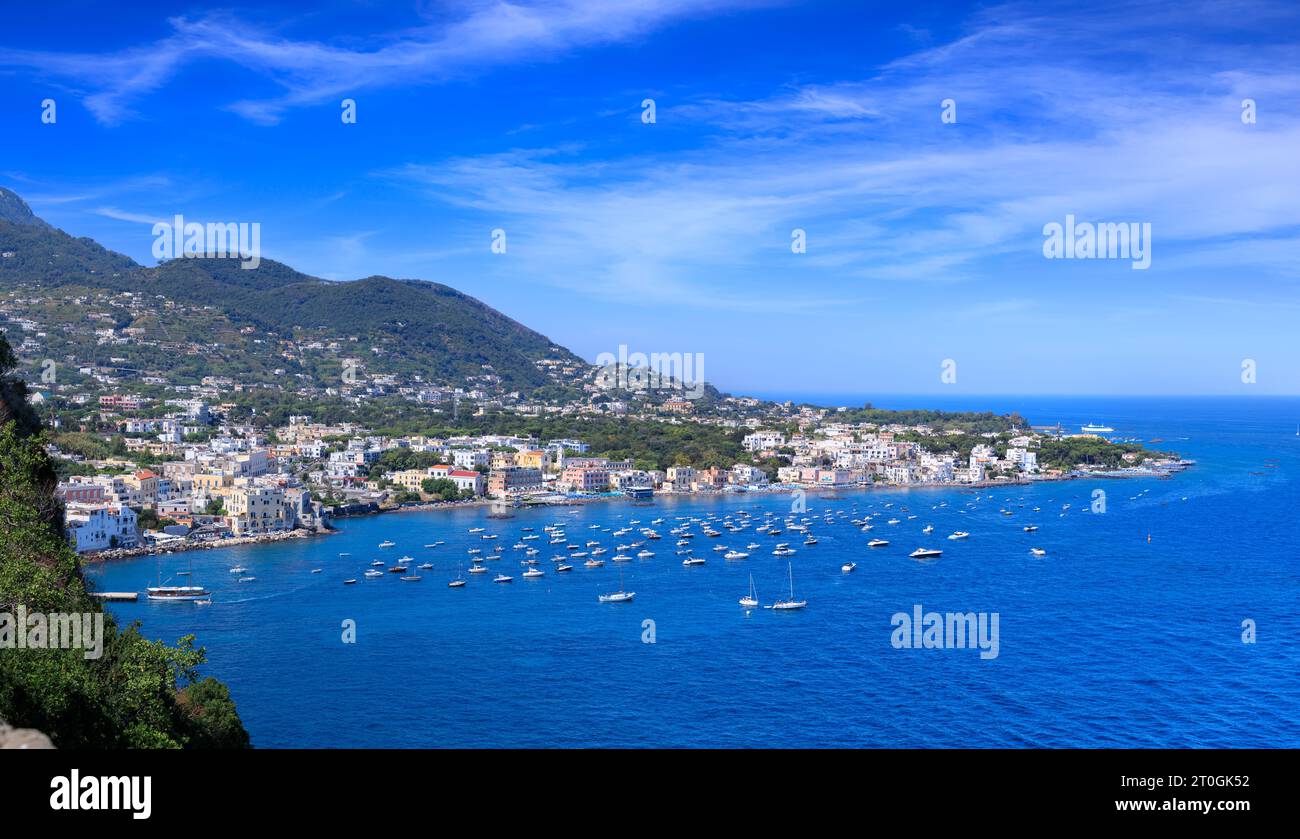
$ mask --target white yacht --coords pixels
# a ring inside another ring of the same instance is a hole
[[[724,553],[724,559],[729,560],[741,560],[749,558],[749,553],[741,551],[732,550]]]
[[[796,600],[794,595],[792,571],[792,564],[788,564],[788,570],[790,585],[790,599],[778,600],[766,608],[773,610],[796,610],[805,608],[807,604],[807,600]]]
[[[620,589],[616,592],[598,595],[598,602],[605,603],[630,602],[634,597],[636,592],[629,592],[625,590],[622,573],[620,569]]]
[[[942,555],[942,550],[933,549],[919,548],[908,555],[912,558],[918,559],[929,558],[936,558]]]
[[[850,560],[841,566],[841,570],[846,573],[854,571],[857,567],[856,562]]]
[[[887,546],[890,544],[888,540],[880,539],[872,539],[866,544],[870,548],[874,548]]]
[[[967,532],[963,531],[957,531],[946,537],[950,540],[959,540],[968,538],[971,535]]]

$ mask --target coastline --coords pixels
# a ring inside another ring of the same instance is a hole
[[[142,546],[79,554],[79,560],[83,565],[104,563],[116,560],[156,555],[233,547],[286,541],[292,539],[302,539],[332,534],[336,532],[332,530],[309,530],[302,527],[289,531],[206,541],[187,541],[163,545]]]
[[[805,492],[819,495],[859,492],[953,489],[958,490],[975,490],[1094,478],[1100,479],[1151,478],[1163,479],[1184,469],[1165,472],[1156,470],[1111,471],[1090,473],[1077,471],[1049,477],[990,480],[968,483],[870,484],[864,485],[812,486],[775,484],[764,487],[698,492],[656,492],[651,499],[634,499],[618,493],[534,501],[519,507],[564,507],[603,502],[623,501],[644,504],[660,498],[703,498],[760,494]],[[271,543],[335,534],[337,529],[298,529],[290,531],[200,542],[193,542],[112,550],[79,555],[83,564],[96,564],[135,557]],[[493,499],[479,499],[449,502],[432,502],[366,509],[342,514],[331,518],[350,518],[390,514],[439,511],[493,506]],[[513,513],[507,513],[503,518],[513,517]]]

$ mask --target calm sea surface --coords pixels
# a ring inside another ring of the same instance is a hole
[[[1198,460],[1198,467],[1170,479],[1088,480],[989,490],[890,490],[807,496],[807,515],[819,544],[808,548],[790,529],[778,537],[746,531],[708,540],[695,524],[694,550],[708,564],[683,568],[669,530],[682,518],[790,512],[789,494],[756,494],[520,511],[504,521],[480,509],[344,519],[338,535],[283,544],[187,553],[162,560],[164,580],[193,565],[193,580],[214,590],[214,604],[113,604],[119,618],[140,621],[145,635],[170,641],[193,632],[208,652],[207,672],[227,682],[258,747],[736,746],[1300,746],[1300,539],[1297,535],[1300,399],[932,398],[873,399],[880,406],[1020,411],[1036,424],[1098,422]],[[620,564],[556,574],[549,557],[564,549],[536,539],[546,577],[525,581],[516,544],[524,529],[563,521],[570,542],[600,541],[608,549],[641,538],[635,531],[616,540],[608,530],[660,518],[653,558],[621,564],[633,603],[600,604],[596,594],[618,589]],[[901,650],[890,646],[893,613],[926,610],[999,613],[1000,655],[984,661],[975,649]],[[788,591],[786,560],[770,555],[777,541],[792,542],[794,589],[809,605],[801,612],[744,611],[737,603],[752,576],[764,604]],[[154,557],[91,567],[88,575],[100,589],[143,591],[159,574]],[[504,557],[458,590],[445,586],[466,564],[469,548],[492,549],[471,527],[500,535]],[[371,560],[408,556],[435,564],[419,583],[361,577]],[[747,561],[724,561],[713,545],[741,546],[760,542]],[[939,560],[918,563],[907,554],[923,545],[945,551]],[[1094,488],[1106,491],[1106,513],[1089,512]],[[848,521],[874,512],[875,530],[865,534]],[[344,620],[356,621],[356,644],[341,643]],[[257,580],[240,584],[228,568],[243,564]],[[1246,619],[1257,625],[1257,644],[1241,642]],[[646,620],[653,620],[656,644],[642,642]],[[973,535],[960,543],[943,538],[959,528]],[[886,549],[865,548],[873,536],[891,540]],[[493,584],[497,571],[515,576],[512,584]],[[859,563],[853,574],[839,570],[848,558]]]

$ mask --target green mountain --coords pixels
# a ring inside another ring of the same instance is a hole
[[[37,218],[18,195],[0,187],[0,295],[28,290],[48,301],[40,323],[63,326],[47,336],[50,356],[106,365],[108,356],[120,359],[117,366],[154,370],[165,375],[224,375],[244,384],[297,380],[335,385],[352,359],[362,380],[388,374],[430,385],[479,387],[490,392],[534,388],[558,383],[537,362],[549,359],[553,367],[586,366],[575,354],[472,297],[436,282],[375,276],[347,282],[325,281],[264,258],[256,269],[245,269],[233,258],[175,259],[155,267],[145,267],[88,239],[73,237]],[[105,320],[108,327],[133,331],[131,341],[111,342],[111,352],[85,327],[86,318]],[[135,344],[147,344],[152,352],[132,352]],[[180,355],[168,360],[158,347]],[[125,303],[116,294],[135,298]]]

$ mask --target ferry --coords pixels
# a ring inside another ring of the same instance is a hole
[[[1081,431],[1087,433],[1099,433],[1114,432],[1113,428],[1108,426],[1095,424],[1089,424],[1081,426]]]

